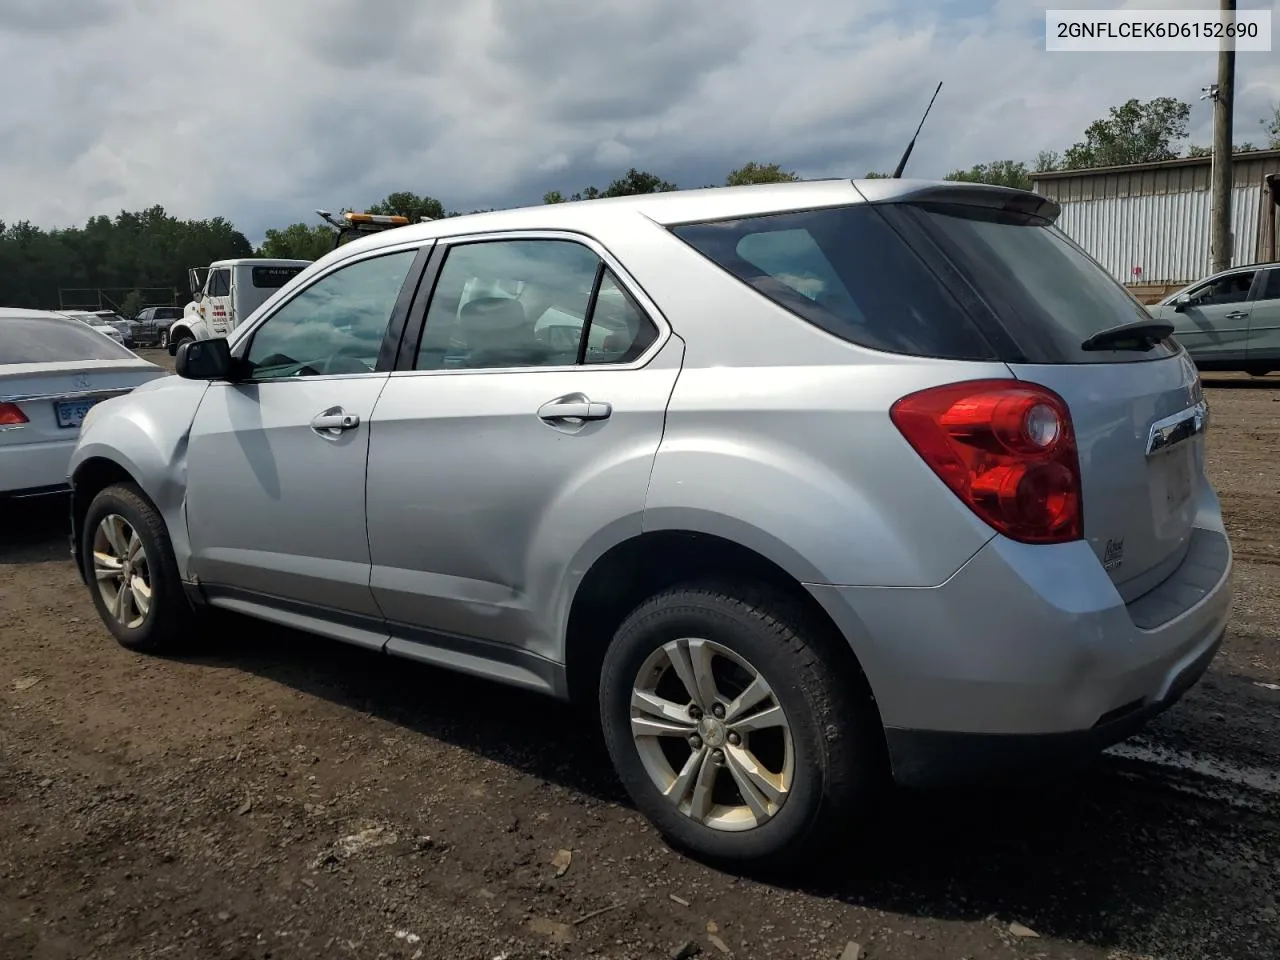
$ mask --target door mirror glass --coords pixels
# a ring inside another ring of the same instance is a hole
[[[199,380],[219,380],[230,379],[233,367],[229,343],[225,338],[212,338],[214,339],[189,341],[180,345],[176,351],[175,369],[178,376],[188,379]]]

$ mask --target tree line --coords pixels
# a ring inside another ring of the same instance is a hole
[[[46,230],[25,221],[0,225],[0,306],[59,308],[66,290],[105,291],[117,297],[112,303],[128,316],[147,303],[182,302],[187,296],[187,268],[225,259],[255,256],[315,260],[333,248],[333,231],[328,225],[300,222],[266,231],[263,243],[256,248],[227,219],[181,220],[157,205],[145,210],[90,218],[84,226]],[[1062,152],[1043,150],[1032,160],[1001,159],[949,172],[944,179],[1031,188],[1031,172],[1111,166],[1209,154],[1208,148],[1186,144],[1191,104],[1165,96],[1147,101],[1129,100],[1086,127],[1083,138]],[[678,185],[652,173],[633,168],[602,187],[590,185],[568,194],[556,189],[543,195],[544,204],[678,190]],[[401,215],[416,223],[422,216],[437,219],[461,215],[430,196],[401,190],[364,209],[369,213]],[[802,178],[779,163],[751,161],[728,173],[724,186],[795,181]],[[1280,148],[1280,106],[1262,122],[1266,148]],[[1236,146],[1237,153],[1258,149],[1249,142]],[[888,177],[887,173],[872,170],[865,177]]]

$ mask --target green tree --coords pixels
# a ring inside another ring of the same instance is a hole
[[[567,202],[561,191],[553,190],[543,194],[543,204],[553,204]]]
[[[197,221],[176,219],[158,205],[139,211],[121,211],[115,218],[96,216],[82,226],[45,231],[25,221],[0,227],[0,303],[17,306],[56,307],[60,305],[59,291],[68,288],[129,290],[145,288],[187,289],[186,268],[221,259],[252,256],[252,250],[246,238],[222,217]]]
[[[762,184],[786,182],[794,182],[800,179],[794,172],[783,170],[778,163],[761,164],[755,161],[751,161],[730,172],[725,181],[725,186],[737,186],[753,184]]]
[[[1259,121],[1264,128],[1268,139],[1267,143],[1268,149],[1280,149],[1280,103],[1272,107],[1272,115]]]
[[[259,256],[267,258],[317,260],[333,249],[335,229],[323,224],[310,225],[303,223],[295,223],[280,229],[267,229],[264,242],[257,252]]]
[[[127,318],[131,318],[137,315],[143,307],[143,298],[140,290],[135,289],[129,292],[122,300],[120,306],[120,311],[123,316]]]
[[[1111,108],[1107,117],[1095,121],[1085,130],[1085,139],[1073,145],[1066,153],[1064,167],[1068,169],[1122,165],[1177,158],[1178,153],[1175,145],[1186,138],[1191,105],[1175,98],[1161,97],[1144,102],[1133,98],[1120,106]]]
[[[439,200],[425,195],[421,196],[408,191],[399,191],[390,194],[382,200],[366,208],[364,212],[377,215],[397,215],[405,217],[415,224],[424,216],[434,219],[443,219],[447,213]]]
[[[614,197],[674,191],[678,189],[676,185],[650,173],[632,168],[623,177],[613,180],[599,195],[603,197]]]
[[[865,175],[864,179],[886,179],[891,178],[889,173],[870,171]]]
[[[1037,154],[1034,164],[1034,168],[1035,172],[1046,172],[1055,171],[1061,168],[1063,164],[1063,158],[1057,151],[1051,150],[1042,150]]]
[[[1025,163],[1021,161],[1001,160],[985,164],[978,164],[967,170],[955,170],[945,176],[945,180],[990,184],[1010,187],[1031,191],[1033,184]]]
[[[1196,144],[1190,144],[1187,149],[1187,158],[1207,157],[1212,155],[1212,148],[1208,146]]]

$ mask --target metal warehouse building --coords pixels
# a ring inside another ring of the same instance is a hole
[[[1116,277],[1132,287],[1142,299],[1155,299],[1210,272],[1211,159],[1207,156],[1114,167],[1048,172],[1032,174],[1035,192],[1056,200],[1063,209],[1057,224]],[[1277,260],[1277,216],[1280,212],[1280,148],[1236,154],[1233,165],[1232,234],[1232,266]]]

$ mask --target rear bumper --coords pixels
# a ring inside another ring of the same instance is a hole
[[[1101,751],[1133,735],[1154,718],[1175,704],[1202,676],[1221,646],[1223,636],[1221,632],[1198,657],[1177,674],[1167,693],[1160,698],[1119,708],[1089,729],[1045,734],[982,734],[890,728],[885,731],[895,781],[904,786],[919,787],[995,778],[1014,772],[1050,771],[1059,773],[1081,765]]]
[[[1164,583],[1126,606],[1087,543],[1032,547],[996,537],[945,583],[935,588],[886,589],[810,585],[809,589],[841,628],[862,663],[880,709],[896,780],[915,783],[957,778],[967,770],[983,772],[1034,754],[1096,750],[1122,739],[1179,698],[1204,672],[1221,642],[1229,615],[1231,552],[1215,501],[1206,503],[1186,558]]]
[[[70,430],[68,439],[15,444],[0,447],[0,497],[35,495],[41,491],[64,492],[68,489],[68,468],[77,437],[75,430]]]

